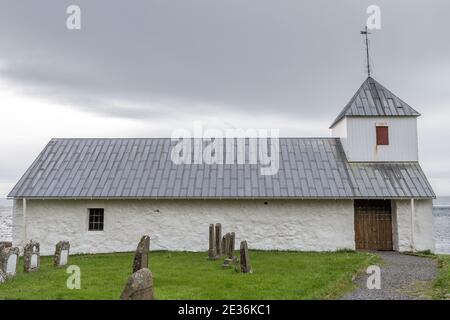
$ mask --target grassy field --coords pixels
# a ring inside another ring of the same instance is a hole
[[[151,252],[150,265],[154,278],[155,295],[157,299],[317,299],[336,298],[352,287],[351,278],[357,271],[366,266],[374,259],[372,255],[352,252],[320,253],[276,252],[251,251],[250,258],[254,270],[254,274],[242,274],[230,269],[221,269],[222,260],[211,261],[206,259],[206,253],[166,252]],[[118,299],[131,270],[133,253],[120,253],[116,254],[84,255],[71,256],[69,263],[81,267],[81,290],[70,290],[65,286],[68,275],[65,268],[53,268],[51,257],[41,257],[41,271],[30,274],[23,273],[22,258],[17,276],[0,286],[0,299]]]

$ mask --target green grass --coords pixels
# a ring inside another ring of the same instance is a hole
[[[434,287],[435,291],[434,298],[439,299],[450,299],[450,255],[438,255],[439,274],[435,282]]]
[[[230,269],[221,269],[222,260],[211,261],[206,259],[206,253],[168,252],[150,252],[150,268],[154,277],[155,295],[157,299],[314,299],[337,298],[352,287],[351,279],[358,271],[370,264],[374,258],[371,254],[341,251],[333,253],[282,252],[250,251],[250,257],[254,274],[243,274]],[[118,299],[131,270],[133,253],[118,253],[114,254],[82,255],[71,256],[69,263],[81,267],[81,290],[69,290],[66,286],[68,275],[65,268],[53,268],[51,257],[41,257],[41,271],[28,274],[23,273],[22,258],[17,276],[0,286],[0,299]]]

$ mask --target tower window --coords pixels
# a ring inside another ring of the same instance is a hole
[[[389,131],[387,126],[377,126],[376,129],[376,139],[377,145],[389,145]]]

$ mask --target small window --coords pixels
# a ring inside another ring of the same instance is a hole
[[[388,127],[386,126],[377,126],[376,129],[376,135],[377,145],[389,145],[389,138]]]
[[[91,231],[103,231],[104,227],[104,209],[102,208],[92,208],[94,209],[89,209],[89,226],[88,230]]]

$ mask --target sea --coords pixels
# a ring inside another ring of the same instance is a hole
[[[434,202],[433,210],[434,220],[434,229],[435,249],[436,253],[446,254],[450,254],[450,197],[438,197]]]
[[[0,242],[3,241],[11,241],[12,239],[12,206],[9,206],[2,203],[2,206],[0,206]]]
[[[435,249],[436,253],[445,254],[450,254],[450,197],[438,197],[434,202],[433,213],[434,217]],[[12,241],[12,203],[3,199],[0,203],[0,241]]]

